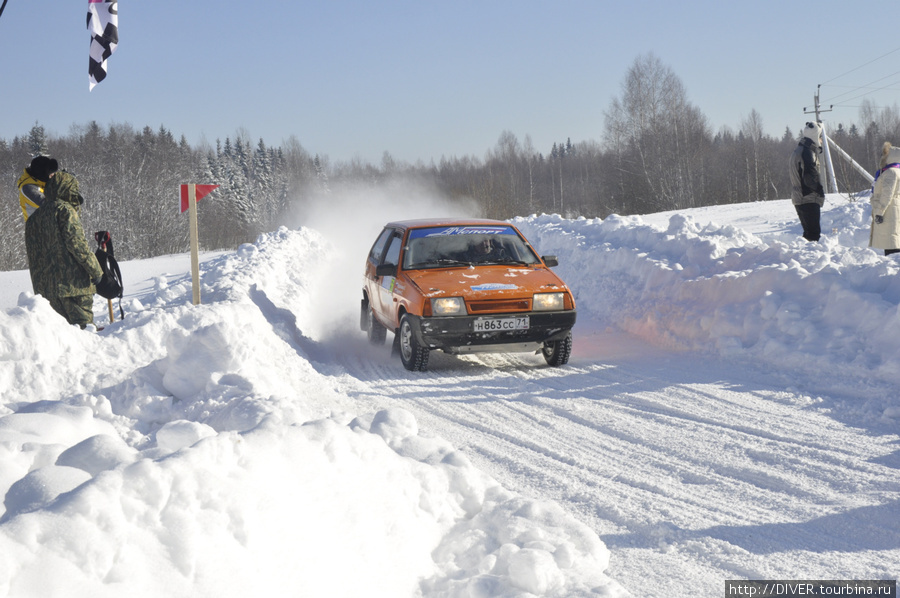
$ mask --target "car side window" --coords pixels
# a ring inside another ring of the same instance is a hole
[[[385,228],[376,240],[369,254],[369,259],[376,264],[380,264],[382,255],[387,242],[393,232],[391,229]]]
[[[402,237],[398,234],[394,234],[390,240],[382,263],[387,264],[392,264],[396,265],[399,264],[399,259],[402,242]]]

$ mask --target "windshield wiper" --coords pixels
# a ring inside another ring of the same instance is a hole
[[[405,269],[415,269],[450,265],[451,266],[468,266],[472,265],[471,262],[456,259],[440,258],[412,264]]]
[[[481,264],[502,265],[518,265],[525,266],[532,265],[527,262],[521,260],[517,260],[509,258],[507,259],[490,260],[488,261],[480,262]]]

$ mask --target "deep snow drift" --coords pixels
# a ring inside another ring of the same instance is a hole
[[[871,205],[864,199],[852,202],[839,195],[831,195],[822,215],[823,238],[817,244],[803,241],[790,201],[721,206],[641,217],[610,217],[605,220],[568,221],[551,217],[512,220],[545,252],[564,255],[559,271],[567,281],[577,280],[579,317],[583,315],[671,348],[712,352],[765,366],[788,376],[823,380],[827,385],[844,385],[856,396],[859,383],[900,387],[900,258],[867,248]],[[899,406],[897,394],[892,390],[867,407],[876,417]],[[742,228],[741,218],[750,218]]]
[[[232,253],[208,256],[202,267],[203,306],[192,306],[186,256],[121,264],[128,289],[125,319],[93,333],[66,326],[43,299],[28,292],[27,273],[3,273],[0,318],[0,514],[0,593],[11,596],[235,596],[258,595],[341,596],[616,596],[645,590],[634,584],[623,589],[608,571],[611,554],[600,535],[556,502],[511,491],[472,464],[472,459],[401,408],[376,409],[345,391],[371,382],[347,365],[347,354],[392,370],[398,392],[415,393],[417,374],[406,372],[386,348],[358,348],[358,270],[381,221],[364,234],[348,239],[308,228],[274,231]],[[578,357],[578,330],[632,335],[664,349],[752,365],[805,389],[823,388],[842,399],[840,418],[895,435],[900,415],[900,289],[898,261],[867,249],[869,204],[833,196],[823,215],[824,241],[811,245],[802,240],[788,201],[728,206],[666,214],[585,221],[538,215],[514,220],[542,253],[560,256],[559,272],[576,291],[579,313],[574,356]],[[899,547],[888,545],[875,554],[877,572],[896,560]],[[564,367],[555,381],[561,396],[569,389]],[[659,587],[670,572],[660,570],[645,582]],[[94,303],[98,324],[106,317],[105,300]],[[659,529],[646,530],[648,542],[654,542]]]

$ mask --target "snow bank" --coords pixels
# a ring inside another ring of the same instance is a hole
[[[867,247],[870,207],[867,201],[849,202],[842,200],[822,215],[823,237],[819,243],[808,243],[799,236],[799,223],[768,234],[754,234],[727,224],[699,223],[688,213],[671,213],[665,226],[646,224],[641,217],[610,216],[604,220],[565,220],[555,216],[520,218],[513,220],[545,254],[560,254],[559,273],[576,289],[579,314],[669,348],[711,353],[760,365],[789,379],[807,378],[835,388],[874,384],[895,388],[900,382],[900,260]],[[877,418],[897,400],[890,391],[870,407]]]
[[[328,245],[315,231],[281,229],[203,266],[203,306],[190,306],[190,281],[183,276],[158,276],[144,292],[125,301],[128,316],[97,333],[66,326],[43,298],[22,292],[17,306],[0,313],[0,496],[4,496],[0,532],[0,594],[12,596],[198,596],[296,595],[313,596],[621,596],[621,588],[604,574],[610,554],[597,535],[556,506],[526,498],[502,488],[444,440],[420,433],[415,417],[401,409],[368,412],[337,390],[335,366],[322,363],[323,347],[304,333],[317,283],[317,265],[327,266]]]
[[[326,327],[341,320],[357,336],[355,296],[342,308],[320,286],[337,253],[317,231],[281,229],[203,264],[202,306],[192,306],[190,281],[182,272],[156,274],[124,303],[128,317],[96,333],[65,326],[43,298],[24,293],[0,313],[0,552],[0,593],[11,596],[306,595],[351,596],[617,596],[623,589],[605,573],[611,555],[596,534],[553,504],[516,495],[474,467],[460,450],[420,429],[414,416],[402,409],[374,410],[348,397],[340,334]],[[542,253],[560,256],[559,271],[577,293],[580,327],[620,329],[662,346],[756,364],[772,376],[866,399],[853,407],[860,419],[892,422],[900,416],[900,284],[898,259],[867,249],[868,203],[833,202],[823,214],[824,240],[806,244],[792,218],[757,229],[701,219],[698,212],[574,221],[545,215],[514,220]],[[770,202],[761,209],[786,211],[790,203]]]

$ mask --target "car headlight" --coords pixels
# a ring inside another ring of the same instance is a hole
[[[553,293],[538,293],[533,295],[533,311],[556,311],[564,309],[564,293],[560,292],[555,292]]]
[[[441,316],[466,315],[465,303],[461,297],[448,297],[444,298],[431,298],[432,315],[436,316]]]

